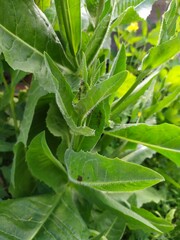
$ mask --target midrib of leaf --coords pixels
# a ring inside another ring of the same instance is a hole
[[[93,185],[94,186],[101,186],[105,185],[108,186],[121,183],[130,183],[143,182],[152,181],[150,180],[155,181],[155,179],[151,178],[153,179],[144,179],[129,181],[131,180],[127,180],[121,181],[123,180],[117,181],[101,182],[97,181],[99,182],[85,182],[87,181],[82,182],[84,181],[80,182],[78,181],[73,178],[69,177],[69,181],[70,179],[71,181],[82,185],[89,186]]]
[[[45,219],[44,220],[37,229],[32,236],[28,239],[25,240],[33,240],[34,238],[38,233],[41,229],[44,224],[48,219],[55,209],[57,205],[57,204],[60,200],[61,196],[62,196],[63,192],[62,192],[57,199],[53,205],[52,209],[50,211],[47,215]]]
[[[163,150],[169,151],[171,152],[178,153],[176,152],[180,153],[180,150],[176,149],[163,147],[159,145],[154,145],[149,143],[138,141],[140,140],[135,140],[128,138],[119,136],[118,138],[122,138],[121,139],[136,143],[144,145],[154,149],[156,148],[157,150],[157,148]],[[106,132],[103,133],[111,136],[117,137],[117,136],[110,133],[109,135],[108,132],[104,131]]]
[[[0,27],[6,32],[10,35],[14,37],[13,38],[18,40],[19,42],[23,42],[22,43],[33,51],[35,52],[43,58],[44,57],[42,53],[35,48],[34,48],[30,45],[28,44],[16,35],[15,34],[11,32],[1,24],[0,23]]]

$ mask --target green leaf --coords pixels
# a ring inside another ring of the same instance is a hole
[[[135,207],[131,208],[138,214],[142,216],[143,217],[144,217],[155,226],[163,232],[169,232],[173,230],[174,228],[174,227],[171,223],[164,219],[157,217],[150,212],[144,209],[139,209]]]
[[[94,108],[88,117],[86,123],[87,126],[95,130],[95,135],[93,136],[83,136],[81,137],[79,143],[78,141],[78,146],[76,150],[78,151],[81,149],[85,151],[89,151],[94,148],[94,147],[100,138],[102,134],[104,129],[107,112],[106,113],[106,108],[105,104],[109,104],[105,102],[101,102],[95,109]]]
[[[145,218],[141,216],[135,212],[130,209],[129,209],[106,194],[88,187],[82,186],[84,185],[78,184],[80,185],[76,185],[77,188],[81,193],[89,202],[94,203],[101,209],[109,210],[117,216],[118,216],[124,220],[128,226],[132,229],[141,229],[145,231],[152,231],[161,233],[161,231],[155,226]]]
[[[149,16],[152,9],[152,6],[155,1],[158,1],[156,0],[123,0],[119,2],[116,8],[117,10],[117,16],[118,16],[113,23],[112,22],[111,29],[112,29],[120,25],[121,24],[129,24],[132,22],[139,21],[143,19],[145,19],[146,20],[148,16]]]
[[[47,91],[44,90],[39,84],[37,80],[36,75],[33,80],[29,91],[28,94],[26,105],[23,117],[20,128],[20,133],[18,137],[18,142],[21,142],[26,146],[28,139],[29,133],[33,118],[36,106],[41,97],[47,95]]]
[[[124,12],[128,7],[134,6],[134,7],[138,5],[139,4],[145,0],[120,0],[118,3],[117,7],[119,12],[120,13]]]
[[[177,98],[178,100],[178,98],[180,94],[180,87],[177,87],[172,93],[165,97],[160,101],[143,110],[143,114],[142,112],[143,117],[147,118],[154,114],[155,113],[159,112],[163,109],[169,107],[172,102],[174,102]]]
[[[119,88],[126,78],[127,74],[127,71],[123,71],[98,84],[91,88],[93,89],[89,90],[85,97],[83,98],[77,103],[76,108],[83,119],[89,114],[92,109],[96,107],[99,103],[108,97],[112,94]]]
[[[83,127],[79,126],[76,125],[77,119],[77,115],[72,105],[74,96],[71,90],[70,86],[66,80],[57,66],[49,56],[45,53],[45,59],[48,70],[49,75],[48,82],[46,88],[47,90],[49,86],[49,92],[55,93],[56,101],[57,104],[66,122],[73,132],[78,135],[85,135],[87,136],[94,135],[94,130],[91,129],[87,127]]]
[[[61,44],[58,38],[53,29],[50,25],[47,19],[43,13],[39,10],[34,1],[30,0],[22,0],[6,1],[0,0],[0,49],[3,53],[7,62],[15,69],[19,69],[23,71],[35,73],[41,70],[44,59],[43,54],[44,51],[48,52],[53,59],[57,62],[73,70],[73,68],[67,59]],[[7,20],[6,15],[7,8],[10,16]]]
[[[105,2],[104,0],[86,0],[85,3],[86,1],[86,5],[89,12],[95,23],[95,25],[97,25],[99,18],[103,10]]]
[[[161,181],[163,181],[163,177],[159,174],[155,172],[150,169],[131,163],[126,162],[121,160],[117,158],[113,159],[107,158],[98,154],[80,151],[81,152],[75,152],[70,150],[65,153],[65,162],[67,167],[69,180],[75,184],[79,184],[83,186],[87,186],[101,191],[116,191],[114,192],[123,191],[133,191],[143,189],[147,187],[151,186]]]
[[[117,54],[115,60],[114,58],[113,64],[111,68],[110,75],[111,76],[126,70],[126,52],[124,44],[123,43]]]
[[[93,61],[99,52],[100,49],[105,39],[108,32],[108,31],[110,24],[112,9],[113,8],[109,9],[109,13],[101,20],[92,36],[87,44],[85,53],[86,57],[87,65],[90,65]]]
[[[43,12],[48,8],[51,6],[51,0],[35,0],[35,2],[38,6]]]
[[[124,219],[121,218],[116,215],[112,212],[112,211],[106,210],[102,212],[95,212],[93,215],[93,221],[99,232],[104,233],[108,240],[114,240],[121,239],[124,233],[126,226]]]
[[[119,14],[118,15],[118,16],[114,21],[111,26],[111,30],[112,30],[116,27],[117,27],[121,24],[130,24],[132,22],[138,21],[142,20],[140,16],[138,14],[133,7],[130,7],[128,8],[123,12]]]
[[[50,107],[47,114],[46,122],[48,130],[55,136],[57,137],[61,137],[68,140],[69,138],[69,129],[60,111],[55,102],[52,102],[50,105]]]
[[[137,99],[141,97],[150,85],[154,77],[159,73],[160,69],[157,69],[154,71],[148,76],[147,72],[143,72],[138,76],[136,81],[135,82],[125,94],[119,99],[113,103],[112,108],[111,115],[112,119],[118,117],[121,112],[133,104],[137,102]]]
[[[111,131],[106,131],[105,134],[128,141],[133,142],[144,145],[160,153],[165,156],[171,160],[179,166],[180,166],[180,128],[174,125],[168,124],[165,123],[160,125],[152,126],[144,124],[130,125],[125,125],[121,127],[115,129]]]
[[[30,195],[33,191],[35,186],[35,181],[32,176],[25,161],[25,157],[26,151],[24,144],[21,142],[19,142],[15,145],[14,150],[14,156],[12,168],[11,173],[11,180],[10,191],[13,196],[13,197],[17,198],[18,197],[22,197]]]
[[[60,35],[62,40],[65,45],[68,43],[72,56],[76,56],[79,50],[81,42],[81,1],[79,0],[73,1],[75,0],[55,0],[56,9],[59,23]]]
[[[29,146],[26,155],[26,160],[29,168],[33,176],[47,184],[48,186],[53,188],[54,191],[58,192],[63,184],[66,183],[67,179],[66,173],[64,168],[60,162],[54,157],[49,148],[46,142],[45,135],[44,131],[43,133],[38,134],[32,141]]]
[[[180,50],[180,33],[179,35],[171,40],[165,42],[155,47],[151,48],[149,52],[144,58],[142,64],[142,70],[148,69],[152,69],[156,68],[162,64],[169,60],[177,54]]]
[[[159,36],[158,44],[162,44],[160,43],[167,41],[172,38],[175,34],[176,30],[176,23],[178,16],[178,9],[177,2],[176,0],[172,0],[166,12],[164,13]]]
[[[65,239],[72,240],[88,240],[90,234],[75,205],[73,197],[68,189],[64,192],[63,188],[60,195],[44,195],[26,198],[22,198],[14,200],[8,200],[0,203],[0,209],[0,220],[3,224],[0,225],[0,233],[1,239],[6,240],[15,239],[28,240],[26,239],[43,240]]]

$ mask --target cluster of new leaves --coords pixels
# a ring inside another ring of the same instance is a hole
[[[120,239],[126,227],[158,233],[167,232],[173,229],[173,225],[168,221],[157,217],[146,210],[133,207],[121,198],[121,193],[142,190],[165,180],[160,174],[150,169],[134,163],[142,160],[142,153],[145,158],[155,151],[163,155],[180,167],[180,130],[178,126],[167,124],[158,125],[138,124],[120,124],[119,115],[142,96],[160,71],[162,65],[178,53],[180,48],[180,36],[175,25],[171,25],[171,15],[175,14],[174,23],[178,17],[179,1],[172,0],[162,22],[158,44],[149,50],[143,60],[136,80],[121,98],[117,98],[117,92],[128,79],[130,73],[126,69],[126,52],[123,44],[108,69],[106,59],[106,52],[103,46],[113,28],[121,24],[137,21],[148,16],[155,1],[142,0],[134,1],[88,0],[84,1],[76,0],[55,0],[49,13],[49,21],[40,9],[44,10],[50,7],[50,1],[36,1],[39,7],[31,0],[14,0],[8,1],[0,0],[0,51],[13,69],[33,73],[33,79],[29,91],[23,119],[21,123],[19,136],[14,148],[14,157],[11,175],[11,182],[10,191],[14,199],[1,202],[0,207],[1,217],[0,236],[4,239],[97,239],[108,239],[113,240]],[[109,157],[105,154],[108,141],[115,142],[115,138],[118,144],[125,142],[132,142],[137,147],[135,151],[121,159],[116,157]],[[83,27],[83,10],[88,14],[87,27]],[[157,106],[146,111],[146,117],[155,113]],[[9,19],[5,18],[8,9]]]

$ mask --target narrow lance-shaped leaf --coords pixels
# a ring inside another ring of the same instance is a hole
[[[126,69],[126,53],[124,44],[123,43],[117,54],[115,59],[114,60],[112,67],[111,66],[110,76],[113,75],[114,75],[122,71],[125,71]]]
[[[178,16],[177,12],[178,10],[177,2],[176,0],[172,0],[167,11],[165,12],[163,16],[163,20],[161,26],[161,28],[159,36],[158,44],[162,44],[160,43],[167,41],[174,36],[176,29],[176,23]]]
[[[87,186],[102,191],[118,192],[119,191],[133,191],[143,189],[147,187],[151,186],[161,181],[163,181],[163,177],[159,174],[152,170],[136,164],[123,161],[117,158],[113,159],[108,158],[100,155],[87,152],[79,151],[81,152],[75,152],[71,150],[68,150],[65,155],[65,161],[68,172],[68,176],[70,181],[76,184],[79,184],[83,186]]]
[[[46,142],[45,136],[45,132],[42,132],[33,139],[28,148],[26,155],[26,160],[29,168],[33,176],[47,184],[48,186],[53,188],[54,191],[58,192],[63,184],[67,181],[67,178],[65,170],[61,163],[54,157],[49,148]]]
[[[127,71],[123,71],[98,84],[91,88],[93,89],[89,90],[85,97],[83,98],[77,103],[76,107],[83,120],[90,112],[90,111],[102,101],[115,92],[122,84],[126,78],[127,74]]]
[[[109,15],[108,13],[101,21],[98,25],[93,35],[90,39],[88,43],[87,44],[85,53],[87,62],[87,65],[90,65],[94,59],[97,55],[99,51],[101,46],[103,43],[108,32],[109,25],[110,25],[112,11],[112,7],[109,11]]]
[[[72,131],[74,133],[78,135],[80,134],[88,136],[94,134],[94,130],[90,129],[91,128],[78,126],[76,124],[77,120],[77,116],[72,104],[74,95],[73,94],[71,90],[70,86],[66,80],[57,66],[49,56],[45,53],[45,59],[49,74],[48,86],[46,88],[48,87],[50,92],[55,93],[56,101],[57,104],[62,114],[68,125]]]
[[[79,184],[80,185],[76,185],[77,188],[86,199],[91,202],[96,204],[100,209],[108,209],[113,213],[120,217],[121,218],[123,218],[128,226],[133,229],[141,229],[145,231],[157,232],[161,233],[161,230],[143,217],[123,205],[115,200],[111,197],[106,194],[96,190]]]
[[[180,93],[180,87],[178,87],[173,91],[174,92],[168,95],[169,96],[164,97],[164,99],[158,102],[143,110],[143,114],[142,112],[143,117],[147,118],[154,114],[155,113],[156,113],[160,111],[165,108],[166,108],[179,97]]]
[[[87,8],[90,14],[94,21],[95,25],[96,26],[98,22],[100,16],[104,7],[104,5],[105,1],[103,0],[86,0],[85,3],[86,1]]]
[[[151,83],[153,78],[159,73],[160,69],[157,69],[147,76],[148,72],[145,71],[140,74],[135,82],[125,94],[119,99],[113,103],[111,113],[112,119],[115,118],[125,109],[136,102],[138,98],[142,96]]]
[[[44,195],[26,198],[21,198],[13,200],[8,200],[0,203],[0,213],[1,211],[0,220],[1,223],[0,228],[0,233],[1,239],[6,240],[14,239],[25,240],[29,239],[38,240],[52,240],[57,239],[80,240],[88,240],[90,235],[86,225],[77,210],[76,206],[74,202],[73,196],[67,188],[66,193],[62,187],[61,194],[53,195],[55,194]]]
[[[144,145],[160,153],[171,160],[179,166],[180,166],[180,128],[174,125],[168,124],[165,123],[160,125],[152,126],[144,124],[132,125],[128,125],[122,126],[111,131],[106,131],[105,134],[129,141]]]
[[[152,213],[144,209],[140,208],[132,207],[132,210],[141,216],[145,218],[149,221],[159,229],[163,232],[168,232],[172,231],[174,227],[173,224],[170,223],[166,220],[159,217],[154,216]]]
[[[148,69],[152,69],[156,68],[162,64],[169,60],[173,57],[179,52],[180,52],[180,34],[178,34],[178,36],[155,47],[151,48],[149,52],[144,58],[142,64],[142,70]]]
[[[64,44],[68,44],[70,48],[71,54],[75,57],[79,49],[81,42],[81,1],[79,0],[73,1],[75,0],[55,0],[56,9],[59,23],[60,33],[62,39]]]
[[[146,20],[149,15],[150,15],[152,8],[154,2],[158,0],[126,0],[122,1],[119,1],[117,7],[117,17],[113,23],[112,22],[111,29],[118,26],[121,24],[129,24],[132,22],[139,21],[143,19]]]
[[[139,4],[145,0],[121,0],[119,1],[118,2],[118,7],[117,5],[118,11],[119,14],[123,12],[129,7],[135,6],[134,7],[138,5]]]
[[[7,62],[15,69],[19,69],[23,71],[30,72],[34,73],[41,70],[44,60],[43,53],[44,51],[48,52],[55,61],[72,69],[74,68],[69,62],[65,54],[61,44],[58,38],[53,29],[50,25],[47,19],[43,13],[39,10],[35,3],[31,0],[18,0],[8,1],[0,0],[0,52],[3,52]],[[8,8],[8,20],[6,15]]]

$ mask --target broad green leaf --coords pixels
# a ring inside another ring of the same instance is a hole
[[[172,38],[175,34],[176,30],[176,23],[178,16],[178,9],[177,2],[176,0],[172,0],[167,11],[164,13],[159,36],[158,44],[162,44],[160,43],[167,41]]]
[[[49,80],[46,87],[46,90],[48,86],[50,89],[49,91],[55,94],[56,100],[56,102],[64,118],[68,125],[75,134],[80,135],[84,135],[88,136],[94,134],[94,130],[90,129],[91,128],[78,126],[76,124],[77,119],[77,115],[72,105],[74,96],[71,90],[70,86],[66,80],[57,66],[50,57],[46,54],[45,55],[45,59],[48,70],[49,76]]]
[[[33,191],[35,186],[35,181],[32,176],[25,161],[25,157],[26,151],[24,144],[21,142],[19,142],[15,145],[14,150],[14,156],[11,173],[11,180],[10,191],[13,197],[17,198],[18,197],[22,197],[30,195]]]
[[[101,209],[110,210],[112,214],[113,213],[118,217],[122,218],[131,229],[141,229],[145,231],[157,232],[161,233],[161,230],[160,230],[145,218],[128,208],[123,205],[106,194],[96,190],[79,184],[79,185],[76,186],[77,188],[86,199],[90,202],[94,203]]]
[[[173,224],[172,224],[166,220],[159,217],[157,217],[150,212],[146,210],[141,208],[142,209],[139,209],[135,207],[131,208],[138,214],[145,218],[155,226],[163,232],[169,232],[173,230],[174,228]]]
[[[109,13],[101,20],[96,29],[94,33],[87,44],[85,53],[86,57],[87,65],[90,65],[93,61],[99,52],[100,49],[105,39],[108,32],[109,26],[110,26],[111,16],[112,9],[113,8],[109,9]]]
[[[114,59],[112,67],[111,66],[110,76],[126,70],[126,53],[124,44],[123,43],[117,54],[115,59]]]
[[[67,181],[67,178],[65,170],[61,163],[54,157],[49,148],[46,142],[45,136],[45,132],[42,132],[33,139],[28,148],[26,155],[26,160],[29,168],[33,176],[47,184],[48,186],[53,188],[54,191],[58,192],[63,184]]]
[[[143,114],[142,112],[143,117],[147,118],[149,117],[155,113],[156,113],[160,111],[165,108],[169,107],[171,103],[175,101],[180,95],[180,86],[176,88],[172,93],[165,97],[160,101],[153,105],[152,105],[149,107],[143,110]]]
[[[7,62],[15,69],[19,69],[23,71],[34,73],[41,70],[44,60],[43,53],[44,51],[48,52],[55,61],[72,69],[73,68],[67,59],[61,44],[53,29],[50,25],[47,19],[43,13],[39,10],[35,3],[31,0],[20,0],[8,1],[0,0],[0,49],[3,53]],[[6,18],[6,12],[8,8],[9,14],[9,19]]]
[[[58,21],[59,21],[60,35],[64,45],[65,45],[65,49],[69,47],[71,52],[72,56],[76,56],[79,50],[81,42],[81,1],[79,0],[73,1],[75,0],[55,0],[56,9],[57,13]]]
[[[50,240],[59,239],[66,240],[64,239],[73,240],[88,240],[90,234],[75,205],[73,197],[68,189],[65,193],[63,188],[62,189],[61,194],[55,195],[44,195],[26,198],[21,198],[14,200],[9,200],[1,202],[0,207],[0,213],[1,211],[0,220],[1,223],[0,228],[0,233],[1,239],[6,240],[14,239],[25,240],[29,239],[38,240]]]
[[[77,152],[70,150],[65,153],[65,162],[67,167],[69,180],[74,183],[78,184],[92,188],[102,191],[118,192],[119,191],[133,191],[143,189],[147,187],[151,186],[161,181],[163,181],[163,177],[150,169],[131,163],[126,162],[119,159],[118,158],[112,159],[96,154],[81,151]]]
[[[179,52],[180,52],[180,33],[179,35],[171,40],[166,41],[159,45],[150,49],[149,53],[144,57],[142,64],[142,70],[148,69],[152,69],[156,68],[162,64],[169,60],[173,57]]]
[[[122,84],[126,78],[127,74],[127,71],[123,71],[113,76],[108,79],[101,82],[93,87],[92,87],[91,91],[90,89],[84,98],[83,98],[77,103],[76,108],[83,119],[89,114],[92,109],[96,107],[99,103],[108,97],[116,91]]]
[[[106,131],[105,134],[129,141],[144,145],[160,153],[171,160],[179,166],[180,166],[180,128],[174,125],[168,124],[164,124],[152,126],[144,124],[130,125],[128,125],[122,126],[111,131]]]

